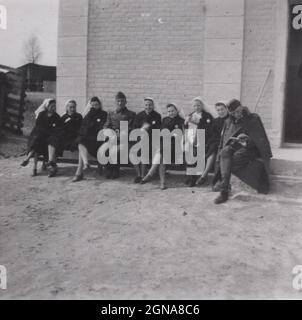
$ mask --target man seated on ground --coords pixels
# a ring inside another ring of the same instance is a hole
[[[225,120],[220,143],[217,164],[213,184],[220,180],[220,194],[215,200],[216,205],[226,202],[229,196],[229,190],[231,174],[232,173],[260,193],[267,194],[269,190],[269,161],[272,156],[270,144],[260,117],[257,114],[249,112],[248,108],[242,106],[240,101],[233,99],[228,105],[230,117]]]
[[[117,159],[117,163],[108,163],[106,166],[106,179],[114,179],[119,177],[120,162],[119,159],[121,151],[125,150],[126,146],[122,143],[121,138],[123,134],[128,138],[128,133],[132,130],[134,122],[135,116],[136,116],[135,112],[131,111],[126,107],[127,101],[125,94],[122,92],[118,92],[115,98],[116,110],[108,113],[107,121],[104,126],[105,129],[111,129],[115,131],[117,136],[117,145],[110,146],[108,142],[104,143],[103,145],[99,150],[100,153],[107,152],[111,155],[111,159]],[[128,122],[128,132],[120,132],[120,127],[121,121]]]

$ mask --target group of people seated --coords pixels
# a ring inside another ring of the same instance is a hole
[[[187,177],[186,182],[189,186],[204,185],[208,179],[209,173],[213,170],[212,190],[221,193],[215,200],[216,205],[228,201],[231,188],[230,181],[232,173],[261,193],[267,194],[269,190],[269,161],[272,155],[269,141],[259,115],[249,112],[248,108],[241,105],[240,101],[233,99],[228,103],[218,102],[215,106],[218,117],[214,118],[206,109],[201,98],[195,98],[192,102],[193,111],[187,116],[182,118],[176,105],[171,103],[167,104],[167,117],[162,118],[155,108],[153,99],[149,97],[144,98],[144,109],[137,114],[127,108],[127,100],[124,92],[117,92],[115,99],[115,111],[106,112],[103,108],[102,103],[98,97],[91,98],[82,115],[77,112],[77,105],[75,100],[68,100],[65,106],[66,112],[61,118],[56,112],[56,100],[47,98],[36,111],[36,123],[29,137],[27,154],[20,166],[27,166],[32,157],[34,161],[32,176],[36,176],[38,159],[42,156],[44,160],[42,168],[48,171],[48,177],[55,177],[58,171],[57,160],[65,150],[72,152],[78,150],[78,166],[72,181],[77,182],[83,180],[85,172],[90,171],[89,156],[99,159],[99,155],[109,151],[110,157],[117,159],[125,147],[122,141],[121,122],[127,122],[129,132],[134,129],[144,130],[149,135],[149,165],[142,162],[133,165],[136,173],[134,183],[145,184],[152,180],[156,173],[159,173],[161,189],[166,189],[166,163],[164,159],[164,147],[161,142],[159,149],[152,153],[152,129],[173,131],[177,129],[188,134],[186,143],[191,143],[194,151],[199,143],[196,134],[198,129],[203,129],[205,136],[205,164],[203,172],[199,175],[191,175]],[[100,175],[104,170],[107,179],[117,179],[120,174],[120,161],[103,164],[99,161],[98,168]],[[97,138],[101,129],[110,129],[117,133],[117,144],[112,146],[106,141],[101,141]],[[171,140],[171,151],[172,163],[177,162],[174,155],[180,141],[174,136]],[[182,148],[186,149],[182,140]]]

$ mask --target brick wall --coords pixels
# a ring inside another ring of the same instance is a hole
[[[189,1],[159,0],[80,0],[75,3],[71,0],[61,0],[59,26],[57,95],[61,112],[67,98],[76,98],[79,103],[79,110],[83,109],[87,98],[97,94],[101,96],[107,109],[114,108],[114,94],[120,89],[128,95],[128,106],[138,112],[142,107],[142,98],[147,95],[154,97],[159,111],[164,113],[166,102],[174,102],[187,113],[191,110],[191,99],[198,95],[203,96],[205,101],[212,105],[217,100],[230,97],[241,91],[241,101],[253,110],[261,89],[270,69],[272,70],[258,105],[257,112],[261,115],[267,130],[272,132],[271,136],[280,138],[282,129],[276,127],[273,118],[275,114],[276,96],[274,92],[283,86],[276,84],[274,65],[275,65],[277,33],[276,28],[281,26],[276,17],[277,5],[281,0],[245,0],[243,5],[243,0],[193,0]],[[278,112],[278,117],[282,117],[283,105]],[[244,25],[241,38],[241,20]]]
[[[242,85],[242,92],[241,96],[242,102],[246,105],[253,111],[262,86],[267,78],[269,70],[272,70],[264,87],[264,90],[259,102],[256,112],[260,114],[267,130],[271,129],[272,125],[273,99],[274,73],[276,42],[276,0],[245,0],[245,26],[244,41],[243,62]]]
[[[204,24],[204,0],[126,0],[90,0],[88,35],[88,96],[99,95],[103,98],[105,107],[112,108],[114,104],[114,95],[119,90],[124,91],[128,98],[128,106],[135,111],[142,109],[142,100],[145,95],[154,97],[159,111],[164,112],[167,102],[174,102],[187,111],[191,108],[190,102],[195,96],[202,95],[203,91]]]

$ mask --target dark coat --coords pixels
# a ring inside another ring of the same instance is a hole
[[[202,111],[202,118],[201,118],[197,127],[197,129],[204,129],[205,131],[205,140],[206,150],[208,149],[209,141],[213,134],[213,116],[209,113],[205,111]]]
[[[160,129],[161,127],[161,115],[157,112],[153,110],[150,114],[148,114],[144,111],[141,112],[137,114],[135,118],[133,127],[134,129],[139,128],[140,128],[146,123],[148,123],[150,126],[148,130],[148,133],[152,132],[152,129]]]
[[[233,134],[234,137],[241,133],[242,129],[247,134],[256,148],[258,153],[256,158],[252,159],[248,165],[232,173],[244,182],[261,193],[267,194],[269,191],[269,161],[272,156],[272,153],[269,141],[268,139],[262,122],[260,116],[254,113],[250,113],[246,107],[244,113],[244,117],[239,121],[241,128],[238,132]],[[216,171],[213,182],[217,181],[220,174],[219,167]],[[231,143],[231,139],[225,143],[225,146]]]
[[[242,119],[241,124],[243,128],[247,133],[251,139],[255,144],[259,152],[260,157],[264,160],[268,160],[272,157],[272,153],[270,145],[270,143],[266,134],[263,124],[259,115],[254,113],[249,113]]]
[[[249,185],[260,193],[268,194],[269,190],[269,161],[272,156],[272,153],[269,140],[268,139],[262,122],[260,116],[254,113],[252,114],[248,113],[242,120],[242,126],[243,128],[254,143],[259,153],[259,156],[260,157],[249,163],[247,167],[240,170],[234,174],[244,182]]]
[[[78,113],[73,113],[75,114],[70,115],[66,113],[61,117],[62,123],[62,129],[61,134],[57,136],[57,141],[55,141],[58,155],[62,155],[62,154],[64,150],[73,151],[77,150],[77,139],[82,122],[82,115]]]
[[[184,119],[178,115],[174,118],[168,117],[163,118],[162,122],[161,129],[167,129],[171,132],[176,129],[180,129],[183,133],[184,129]],[[171,141],[171,160],[173,164],[175,161],[175,142],[177,141],[175,138],[175,136],[172,136]],[[163,144],[163,140],[161,138],[160,150],[161,148],[161,152],[163,155],[163,150],[164,146]]]
[[[221,137],[222,131],[224,124],[224,122],[227,117],[226,118],[222,118],[218,117],[213,120],[212,133],[212,134],[208,141],[208,150],[207,155],[209,156],[218,151]]]
[[[91,108],[90,110],[84,118],[82,122],[77,140],[78,143],[84,145],[92,156],[96,157],[97,151],[100,146],[101,146],[102,142],[97,140],[98,132],[103,129],[105,124],[107,120],[107,112],[100,109]]]
[[[183,131],[184,129],[184,119],[178,115],[174,118],[168,117],[163,118],[161,126],[161,129],[167,129],[171,132],[175,129],[179,129]]]
[[[152,130],[155,129],[160,129],[161,127],[161,115],[157,112],[153,110],[148,114],[144,111],[142,111],[136,115],[133,125],[133,129],[137,129],[142,128],[144,124],[148,124],[149,126],[147,130],[145,131],[148,133],[149,153],[149,159],[150,163],[152,159]],[[131,142],[132,145],[135,142]]]
[[[39,114],[34,127],[29,137],[28,144],[28,152],[34,151],[40,155],[43,155],[48,160],[48,145],[50,144],[52,145],[55,138],[61,133],[62,127],[62,122],[60,117],[56,112],[49,117],[47,111],[43,111],[39,113]]]
[[[202,115],[200,120],[197,126],[197,129],[201,129],[205,130],[205,150],[206,156],[207,158],[210,154],[209,153],[209,142],[213,134],[213,126],[214,120],[211,114],[205,111],[202,111]],[[188,124],[184,127],[188,128]],[[192,115],[194,112],[190,114]]]

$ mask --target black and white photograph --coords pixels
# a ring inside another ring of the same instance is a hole
[[[302,0],[0,0],[0,300],[92,300],[112,302],[98,305],[99,316],[135,317],[140,311],[146,315],[202,315],[202,306],[191,301],[214,300],[302,300]],[[113,301],[163,301],[155,306],[149,303],[142,311],[131,307],[117,307]],[[164,305],[164,301],[185,301],[182,305]]]

